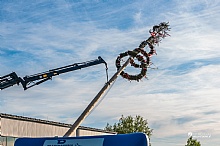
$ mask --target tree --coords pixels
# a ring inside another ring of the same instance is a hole
[[[201,146],[200,142],[195,139],[192,138],[192,136],[187,140],[187,144],[184,146]]]
[[[130,116],[124,117],[123,114],[119,120],[119,122],[114,124],[113,126],[108,123],[107,124],[105,128],[104,129],[104,130],[116,132],[119,134],[124,134],[128,133],[141,132],[145,133],[147,136],[148,134],[149,140],[151,135],[152,135],[153,129],[151,129],[148,127],[148,123],[146,119],[145,121],[144,118],[139,115],[137,115],[134,117]]]

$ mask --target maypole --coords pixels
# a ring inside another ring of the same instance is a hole
[[[169,35],[167,31],[171,31],[170,30],[168,23],[164,22],[163,22],[158,25],[153,26],[153,29],[149,30],[150,36],[148,39],[142,42],[141,43],[138,48],[136,48],[132,51],[128,51],[124,53],[119,54],[119,55],[116,60],[116,65],[117,71],[112,77],[103,87],[94,98],[83,112],[78,118],[68,131],[64,134],[64,137],[67,137],[73,135],[73,134],[83,121],[89,114],[96,105],[101,98],[102,96],[105,92],[117,78],[120,74],[123,78],[130,80],[134,80],[138,81],[144,77],[146,77],[147,68],[151,65],[150,59],[155,53],[156,55],[155,45],[159,44],[160,41],[164,38]],[[124,71],[125,68],[129,63],[136,68],[141,68],[141,72],[139,74],[135,75],[131,75],[125,72]],[[121,66],[122,58],[126,56],[127,56],[129,57],[126,62],[122,65]],[[151,50],[147,53],[144,49],[147,45],[150,49]],[[140,63],[141,61],[141,64],[137,64],[134,60],[136,58]]]

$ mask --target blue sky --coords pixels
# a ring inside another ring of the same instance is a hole
[[[120,53],[137,48],[141,42],[149,37],[148,31],[153,25],[169,21],[171,26],[171,37],[164,39],[160,45],[155,47],[158,55],[152,57],[152,62],[158,67],[157,71],[149,68],[147,73],[148,79],[143,79],[139,82],[131,82],[119,77],[101,102],[81,125],[103,129],[107,123],[114,124],[123,115],[140,115],[147,119],[150,127],[154,129],[152,139],[152,146],[168,145],[172,146],[185,145],[189,131],[205,146],[217,146],[220,142],[220,118],[219,95],[220,81],[219,77],[220,67],[219,51],[220,29],[220,2],[216,0],[211,1],[203,0],[168,0],[159,0],[155,1],[145,0],[123,0],[119,1],[113,0],[95,0],[91,1],[87,0],[45,1],[47,0],[11,1],[0,1],[0,77],[14,71],[21,77],[45,71],[70,64],[92,60],[100,56],[108,63],[110,78],[116,71],[115,60]],[[0,91],[0,112],[68,123],[73,123],[106,82],[105,65],[98,65],[54,77],[52,81],[49,81],[23,92],[22,86],[16,86]],[[199,137],[198,133],[211,134],[210,138]]]

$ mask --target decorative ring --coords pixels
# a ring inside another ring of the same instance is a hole
[[[130,62],[131,66],[134,66],[136,68],[141,68],[141,72],[139,74],[135,75],[131,75],[123,71],[119,74],[124,78],[125,78],[129,80],[134,80],[138,81],[144,77],[146,76],[147,68],[149,64],[150,60],[150,58],[148,54],[149,53],[145,53],[147,52],[139,48],[137,48],[132,51],[128,51],[124,53],[119,54],[119,55],[116,60],[116,66],[118,71],[121,67],[121,59],[126,56],[131,56]],[[137,64],[135,63],[133,58],[137,58],[138,61],[142,63],[141,64]],[[140,52],[143,55],[139,55]],[[145,57],[146,59],[143,58]]]

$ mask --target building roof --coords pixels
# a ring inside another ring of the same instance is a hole
[[[33,118],[22,116],[13,115],[4,113],[0,113],[0,118],[5,118],[18,120],[27,121],[40,123],[45,124],[53,125],[57,126],[68,127],[70,128],[72,125],[73,124],[69,124],[58,122],[52,121],[39,119],[35,118]],[[96,131],[99,132],[103,132],[107,133],[116,134],[116,132],[107,131],[102,129],[92,128],[91,127],[79,126],[78,130],[79,129],[84,130]]]

